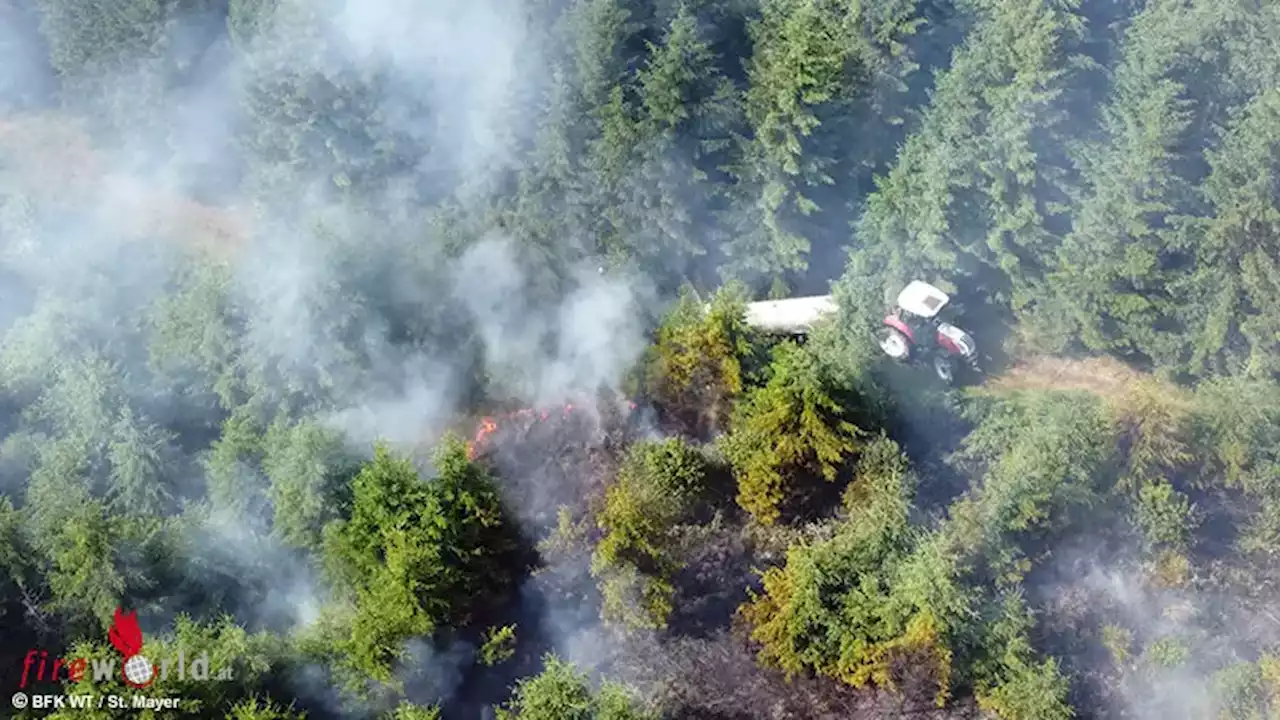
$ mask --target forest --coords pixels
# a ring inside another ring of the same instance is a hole
[[[1237,0],[0,0],[0,702],[14,719],[399,720],[1067,720],[1266,720],[1280,717],[1280,1]],[[901,287],[918,278],[943,289],[988,356],[982,377],[954,386],[882,356],[873,334]],[[123,674],[36,677],[30,657],[123,661],[117,611],[136,613],[146,659],[207,656],[217,678],[164,672],[140,690]],[[769,337],[745,321],[749,301],[830,293],[840,309],[802,338]],[[176,698],[179,708],[20,708],[16,693]]]

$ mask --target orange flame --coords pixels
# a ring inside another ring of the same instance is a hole
[[[520,419],[527,420],[531,419],[535,422],[547,421],[551,418],[552,412],[545,409],[523,408],[497,416],[486,416],[481,418],[472,440],[467,443],[467,453],[469,459],[474,459],[480,450],[482,450],[491,435],[498,430],[501,424],[513,420]],[[575,410],[575,405],[568,403],[562,407],[560,417],[566,420]],[[629,410],[635,411],[637,407],[635,402],[628,401]]]
[[[138,654],[142,650],[143,638],[136,619],[136,611],[124,614],[120,608],[115,609],[112,625],[109,629],[108,636],[110,642],[126,659]]]

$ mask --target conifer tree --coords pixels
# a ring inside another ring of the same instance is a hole
[[[857,449],[862,431],[846,419],[848,412],[832,395],[832,386],[814,355],[791,343],[776,347],[768,384],[749,392],[735,410],[731,432],[723,443],[738,481],[738,503],[760,522],[771,525],[779,519],[783,505],[798,489],[790,486],[795,475],[811,472],[830,482],[835,479],[844,461]]]

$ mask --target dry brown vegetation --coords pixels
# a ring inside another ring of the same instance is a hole
[[[63,193],[76,190],[85,191],[102,174],[101,160],[82,121],[54,112],[39,112],[0,118],[0,172],[7,173],[12,172],[21,173],[23,190],[33,193]]]
[[[113,170],[96,145],[84,123],[54,111],[8,116],[0,120],[0,177],[9,174],[24,193],[38,202],[94,208],[94,221],[102,228],[129,238],[174,241],[205,251],[230,252],[242,246],[251,234],[248,214],[235,207],[215,207],[198,203],[155,180]]]
[[[1188,390],[1132,368],[1117,359],[1109,357],[1067,358],[1040,355],[1022,359],[1007,372],[990,380],[975,392],[982,395],[1001,395],[1024,391],[1075,391],[1093,393],[1104,402],[1118,423],[1136,432],[1145,425],[1158,424],[1158,420],[1184,418],[1190,406],[1191,398]]]
[[[1093,393],[1105,398],[1117,398],[1131,392],[1135,385],[1148,379],[1147,375],[1131,368],[1118,360],[1108,357],[1097,357],[1074,359],[1046,356],[1035,356],[1021,360],[1005,373],[988,381],[983,388],[984,393],[1000,394],[1026,390],[1075,390]]]

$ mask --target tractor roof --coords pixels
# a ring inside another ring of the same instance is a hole
[[[908,284],[900,293],[897,300],[898,306],[907,312],[925,318],[933,318],[949,301],[949,296],[937,288],[922,281],[916,280]]]

